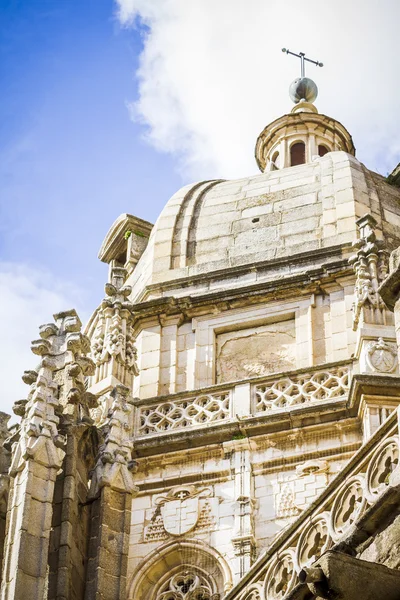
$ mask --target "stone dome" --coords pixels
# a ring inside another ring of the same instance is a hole
[[[291,258],[304,256],[304,265],[310,260],[317,270],[332,261],[342,259],[351,252],[351,244],[357,237],[356,219],[369,212],[376,218],[378,234],[385,237],[389,247],[399,245],[400,191],[387,183],[384,178],[368,170],[351,154],[338,150],[316,158],[310,163],[268,172],[233,181],[214,180],[196,183],[182,188],[169,200],[153,228],[148,243],[136,267],[129,276],[127,283],[133,286],[132,299],[137,302],[167,296],[182,296],[242,285],[263,278],[293,275],[302,263],[296,260],[296,268],[291,265]]]

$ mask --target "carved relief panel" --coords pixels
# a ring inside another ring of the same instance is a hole
[[[212,530],[216,526],[217,516],[218,498],[212,498],[212,488],[197,488],[193,486],[171,488],[166,496],[158,496],[155,501],[149,523],[145,529],[144,541],[154,541],[163,540],[188,534],[195,530],[200,531]]]
[[[216,379],[217,383],[243,379],[296,368],[296,340],[294,319],[277,322],[230,332],[221,333],[216,336]]]

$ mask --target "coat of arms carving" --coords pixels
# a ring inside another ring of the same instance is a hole
[[[172,489],[168,494],[157,499],[156,504],[160,507],[165,531],[171,535],[178,536],[188,533],[195,528],[198,522],[200,514],[199,505],[199,499],[209,497],[212,493],[210,488],[197,489],[192,486],[182,487]]]
[[[367,349],[367,359],[370,366],[374,371],[385,373],[391,373],[396,369],[397,363],[397,353],[395,345],[386,343],[381,336],[377,341],[370,342]]]

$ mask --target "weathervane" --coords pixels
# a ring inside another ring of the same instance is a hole
[[[281,52],[300,58],[301,62],[301,76],[293,81],[290,86],[289,91],[290,97],[295,104],[299,104],[301,102],[313,103],[318,95],[318,89],[314,81],[309,78],[305,77],[305,61],[309,62],[319,67],[323,67],[323,63],[318,61],[313,60],[306,57],[305,53],[301,52],[298,54],[290,51],[289,49],[283,48]]]
[[[305,56],[305,53],[301,52],[298,54],[295,53],[286,48],[282,48],[282,52],[295,56],[301,59],[301,78],[305,78],[305,61],[309,62],[316,65],[317,66],[322,67],[324,66],[322,62],[316,61],[310,59]]]

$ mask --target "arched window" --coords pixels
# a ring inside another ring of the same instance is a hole
[[[329,148],[328,148],[324,145],[320,144],[319,146],[318,144],[318,155],[321,157],[325,156],[328,152],[330,152]]]
[[[278,170],[280,167],[280,158],[279,153],[277,150],[273,155],[271,161],[271,170]]]
[[[305,144],[302,142],[296,142],[291,146],[290,151],[290,162],[291,166],[293,166],[300,165],[305,163]]]
[[[211,600],[213,595],[213,591],[211,586],[204,576],[201,575],[193,570],[187,569],[183,569],[168,579],[157,593],[156,600]]]

